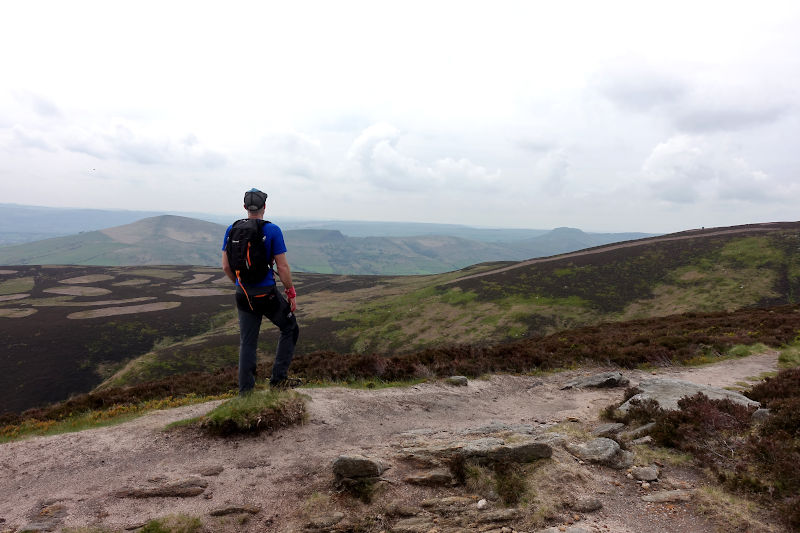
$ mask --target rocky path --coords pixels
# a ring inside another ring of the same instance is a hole
[[[122,425],[0,445],[0,531],[22,531],[27,525],[56,531],[64,527],[98,525],[130,530],[150,519],[179,513],[214,521],[216,530],[245,531],[300,531],[309,525],[310,516],[331,516],[343,524],[374,514],[386,523],[387,532],[399,526],[384,516],[388,504],[414,506],[426,499],[465,494],[465,489],[421,487],[404,482],[414,468],[400,459],[404,447],[430,441],[464,438],[465,434],[494,438],[516,425],[536,434],[568,421],[589,430],[598,425],[599,410],[622,397],[622,389],[560,389],[567,381],[590,371],[584,370],[544,376],[493,376],[485,380],[471,380],[465,388],[437,382],[406,388],[367,391],[338,388],[308,389],[310,418],[307,424],[270,435],[231,438],[208,438],[193,430],[164,431],[168,423],[206,413],[215,403],[156,412]],[[691,503],[660,504],[643,502],[641,485],[629,479],[624,471],[580,463],[560,448],[553,452],[553,464],[563,465],[564,486],[577,479],[576,490],[603,502],[600,511],[568,513],[560,518],[588,531],[636,532],[679,531],[686,533],[713,531],[712,526],[695,511]],[[391,467],[383,474],[387,486],[371,506],[333,492],[332,462],[341,454],[358,454],[382,460]],[[777,354],[769,353],[698,368],[669,368],[657,374],[715,386],[727,386],[776,368]],[[700,482],[691,471],[677,468],[663,474],[666,488],[682,488]],[[136,497],[136,491],[155,488],[173,496]],[[624,374],[634,384],[652,374],[633,370]],[[524,531],[509,520],[506,531]],[[504,507],[490,500],[489,507],[499,511]],[[230,512],[230,516],[212,519],[210,515]]]

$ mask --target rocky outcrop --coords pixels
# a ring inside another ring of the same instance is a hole
[[[358,486],[363,487],[379,481],[380,475],[389,467],[380,460],[368,458],[362,455],[342,455],[333,461],[333,470],[336,485],[341,488],[354,487]]]
[[[681,380],[666,378],[655,378],[642,381],[638,386],[641,392],[633,396],[619,407],[619,411],[626,412],[630,407],[632,402],[636,400],[640,401],[655,400],[663,410],[678,410],[678,402],[681,398],[693,396],[698,393],[702,393],[711,399],[726,399],[750,407],[759,407],[759,402],[754,401],[737,392],[709,386],[699,385]]]
[[[629,380],[623,376],[620,372],[607,372],[603,373],[577,378],[569,382],[561,388],[564,390],[575,388],[607,388],[625,386],[629,385]]]
[[[471,440],[459,440],[440,443],[408,447],[400,454],[400,458],[423,465],[436,466],[446,465],[455,460],[464,460],[483,464],[503,462],[525,463],[544,458],[549,458],[552,454],[552,446],[543,439],[526,435],[511,435],[505,439],[494,437],[488,437]]]

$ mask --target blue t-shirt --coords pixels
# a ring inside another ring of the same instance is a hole
[[[274,256],[286,253],[286,248],[281,230],[278,226],[272,223],[266,223],[263,227],[264,236],[263,240],[267,253],[267,257],[274,258]],[[247,285],[247,287],[265,287],[275,285],[275,282],[272,269],[270,269],[264,279],[257,283]],[[223,240],[222,251],[225,252],[229,234],[233,226],[231,224],[227,229]],[[239,284],[237,279],[236,285]]]

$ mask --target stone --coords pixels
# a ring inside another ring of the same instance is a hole
[[[508,462],[524,463],[552,456],[552,447],[550,443],[541,438],[515,434],[509,436],[507,441],[494,437],[486,437],[473,440],[453,441],[445,443],[411,448],[407,448],[401,456],[404,460],[413,462],[419,465],[437,465],[455,458],[461,458],[479,463]]]
[[[468,378],[464,376],[451,376],[447,378],[446,377],[445,382],[454,386],[468,386]]]
[[[330,514],[323,514],[311,517],[307,525],[310,528],[321,529],[328,528],[337,524],[345,517],[344,513],[340,512],[335,512]]]
[[[527,424],[510,424],[494,421],[486,425],[476,428],[472,428],[460,431],[459,433],[463,435],[470,435],[483,434],[487,435],[501,433],[533,434],[536,429],[533,425]]]
[[[631,471],[634,478],[641,481],[646,481],[648,482],[657,480],[659,476],[660,472],[659,468],[656,466],[651,466],[647,467],[634,467]]]
[[[652,399],[656,401],[663,410],[678,410],[678,400],[684,397],[693,396],[698,393],[702,393],[711,399],[727,399],[739,404],[749,407],[760,407],[759,402],[754,401],[737,392],[710,386],[698,385],[690,382],[668,378],[651,378],[641,382],[638,387],[642,392],[635,395],[619,407],[620,411],[627,412],[633,400],[643,401]]]
[[[508,509],[504,509],[488,512],[479,516],[477,519],[477,523],[488,523],[505,522],[517,519],[522,515],[520,509],[510,508]]]
[[[632,440],[631,443],[633,445],[642,445],[649,444],[653,442],[653,438],[649,435],[636,439]]]
[[[641,483],[641,488],[646,490],[650,488],[650,483],[645,481]]]
[[[555,526],[542,530],[540,530],[536,533],[591,533],[591,531],[583,527],[582,526],[562,526],[561,527]]]
[[[566,390],[574,388],[607,388],[625,386],[629,385],[629,380],[622,375],[621,372],[607,372],[603,373],[577,378],[567,383],[561,390]]]
[[[471,504],[474,500],[468,497],[452,496],[451,497],[431,498],[423,500],[420,505],[424,508],[429,509],[445,509],[455,507],[465,507]]]
[[[648,433],[655,426],[655,422],[650,422],[626,432],[618,434],[619,439],[624,440],[634,440],[640,438]]]
[[[387,505],[386,513],[391,516],[402,517],[409,517],[417,515],[418,510],[413,507],[404,504],[402,503],[394,502]]]
[[[608,423],[602,424],[592,431],[592,435],[598,437],[609,437],[619,432],[622,428],[626,427],[624,423]]]
[[[198,474],[205,477],[217,476],[224,471],[224,467],[221,465],[211,465],[201,468]]]
[[[486,499],[480,499],[477,504],[477,508],[480,510],[482,510],[488,507],[488,503]]]
[[[405,481],[411,484],[427,486],[445,486],[453,484],[453,475],[447,470],[440,469],[411,475],[406,477]]]
[[[164,483],[152,487],[126,488],[117,491],[113,494],[119,498],[142,498],[165,497],[192,497],[197,496],[203,493],[208,485],[207,481],[197,478],[189,478],[187,479]]]
[[[770,413],[770,409],[766,408],[758,408],[751,416],[751,420],[755,423],[761,423],[765,421],[769,417]]]
[[[679,490],[658,491],[644,496],[642,496],[642,500],[646,502],[658,503],[677,502],[685,502],[690,501],[693,495],[693,491],[687,490]]]
[[[241,506],[230,506],[217,509],[211,511],[208,515],[215,516],[224,516],[234,514],[257,514],[261,511],[260,507],[248,505]]]
[[[368,458],[362,455],[341,455],[333,462],[333,471],[337,479],[346,478],[354,479],[357,478],[377,478],[387,469],[386,465],[380,461]]]
[[[435,527],[430,518],[423,516],[416,516],[400,520],[391,527],[391,531],[395,533],[426,533]]]
[[[592,497],[581,497],[577,499],[572,503],[570,507],[574,510],[580,512],[587,513],[599,510],[603,507],[602,503],[598,498]]]
[[[633,460],[633,454],[625,450],[622,450],[617,442],[611,439],[601,437],[585,443],[579,444],[568,443],[566,446],[567,451],[582,460],[612,467],[618,469],[625,468],[631,464]]]

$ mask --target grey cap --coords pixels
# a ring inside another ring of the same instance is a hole
[[[253,188],[245,193],[244,198],[244,205],[248,211],[259,211],[265,206],[265,202],[268,195],[265,193],[255,188]]]

